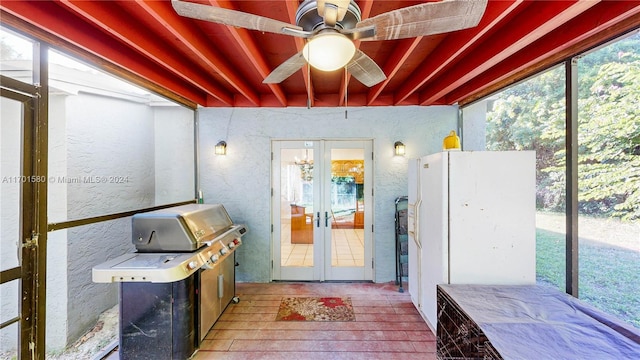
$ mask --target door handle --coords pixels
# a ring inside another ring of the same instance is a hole
[[[325,211],[325,227],[328,227],[328,212]]]
[[[317,212],[316,221],[318,229],[320,225],[320,212]]]

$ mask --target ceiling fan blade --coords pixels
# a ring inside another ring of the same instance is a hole
[[[368,87],[371,87],[385,80],[386,76],[379,66],[368,56],[360,50],[357,50],[354,57],[346,67],[348,72],[364,85]]]
[[[290,58],[280,65],[269,74],[263,81],[264,84],[278,83],[282,82],[305,65],[306,61],[303,55],[302,51],[301,51]]]
[[[325,23],[330,26],[335,26],[336,22],[343,20],[351,0],[317,0],[317,10],[319,15],[325,19]],[[328,7],[327,4],[331,4]]]
[[[430,2],[390,11],[362,21],[356,25],[357,28],[376,25],[376,36],[362,39],[363,40],[385,40],[398,39],[436,34],[469,28],[477,25],[482,17],[487,4],[487,0],[445,0],[438,2]]]
[[[172,6],[179,15],[186,17],[218,23],[230,26],[281,34],[286,32],[282,29],[303,30],[301,27],[269,18],[233,10],[217,7],[176,0],[172,0]]]

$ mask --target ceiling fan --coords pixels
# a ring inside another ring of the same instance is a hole
[[[399,39],[443,33],[474,27],[478,24],[486,8],[487,0],[446,0],[435,2],[428,2],[387,12],[362,20],[360,9],[354,0],[303,0],[297,8],[295,25],[273,19],[239,11],[178,0],[172,0],[172,6],[179,15],[231,26],[304,38],[308,40],[303,49],[276,68],[264,79],[263,83],[280,83],[300,69],[307,63],[320,70],[331,71],[345,67],[350,74],[366,86],[371,87],[385,80],[386,76],[377,64],[366,54],[355,47],[353,40],[371,41]]]

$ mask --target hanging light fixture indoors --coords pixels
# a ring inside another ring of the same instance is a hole
[[[226,155],[226,153],[227,143],[224,141],[219,141],[215,146],[215,154],[218,155]]]
[[[305,158],[299,161],[297,157],[295,159],[295,164],[299,167],[301,179],[304,181],[313,181],[313,169],[314,167],[313,160],[309,159],[309,150],[305,148]]]
[[[345,67],[353,57],[356,51],[354,43],[344,35],[333,30],[330,30],[320,33],[305,44],[303,51],[303,56],[310,65],[319,70],[326,71],[333,71]]]
[[[405,146],[402,142],[398,141],[396,141],[394,145],[395,153],[395,155],[400,156],[404,156],[405,154]]]

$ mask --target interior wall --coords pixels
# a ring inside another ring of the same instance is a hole
[[[410,106],[405,107],[361,107],[349,108],[346,120],[344,108],[202,108],[198,110],[200,169],[200,187],[204,194],[204,203],[223,203],[235,223],[245,223],[250,230],[243,238],[244,244],[236,253],[238,264],[237,281],[268,282],[271,278],[271,176],[271,140],[331,139],[374,139],[374,259],[375,263],[374,278],[377,283],[395,280],[395,198],[407,194],[407,159],[441,151],[443,137],[457,127],[458,106],[434,106],[428,107]],[[214,145],[224,139],[228,145],[226,156],[214,156]],[[402,141],[406,146],[405,157],[394,156],[394,141]]]

